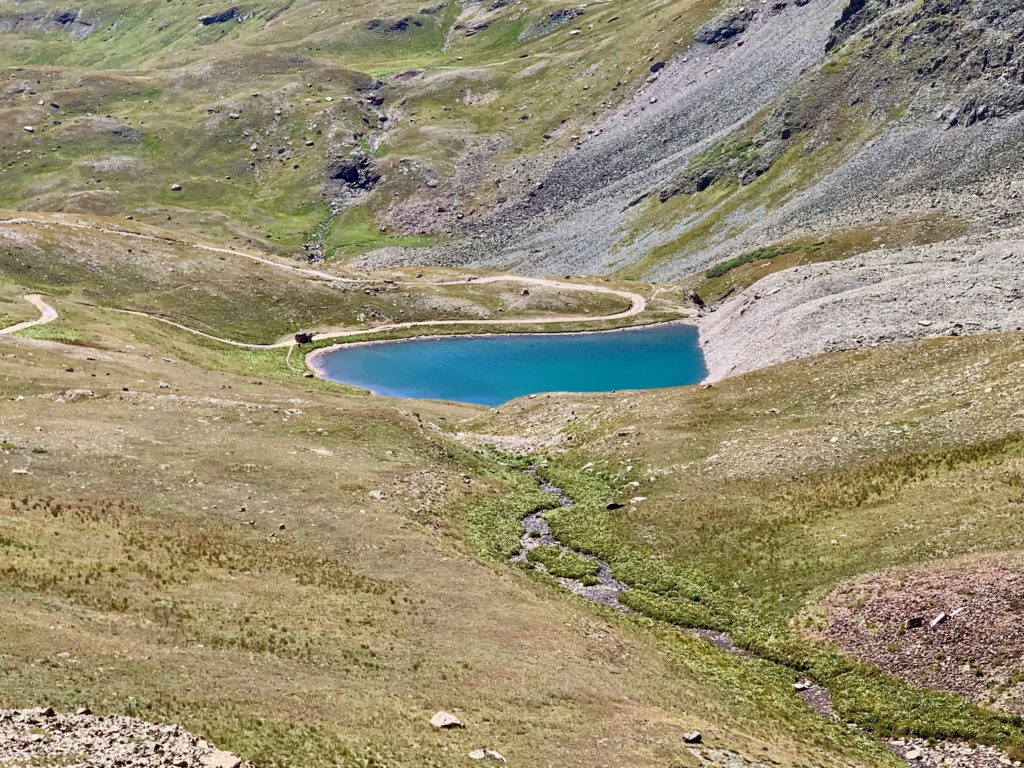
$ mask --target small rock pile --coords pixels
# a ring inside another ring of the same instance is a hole
[[[871,575],[837,589],[824,603],[829,615],[827,637],[851,654],[924,687],[960,694],[976,702],[1014,714],[1024,714],[1024,689],[1019,679],[1024,669],[1024,630],[1021,626],[1024,610],[1020,597],[1024,584],[1019,558],[973,558],[932,568],[902,569]]]
[[[0,710],[0,768],[19,768],[30,765],[58,765],[69,768],[254,768],[233,754],[219,750],[198,736],[189,733],[175,725],[162,725],[122,716],[94,716],[85,708],[74,714],[59,714],[49,707],[25,710]]]
[[[941,742],[934,744],[921,740],[893,740],[889,744],[894,753],[906,760],[909,764],[928,768],[932,766],[941,766],[945,768],[1004,768],[1008,766],[1021,766],[1021,761],[1012,760],[997,749],[981,745],[974,745],[958,742]]]

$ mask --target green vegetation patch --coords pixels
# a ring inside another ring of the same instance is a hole
[[[565,550],[557,546],[549,545],[542,545],[530,551],[526,557],[529,562],[542,564],[549,573],[554,576],[578,580],[596,576],[600,568],[598,563],[577,553]]]
[[[482,556],[491,559],[506,561],[518,551],[523,530],[522,520],[533,512],[550,509],[558,504],[554,497],[539,490],[535,481],[522,471],[528,465],[522,460],[514,461],[511,465],[497,468],[497,479],[506,489],[501,495],[480,497],[472,502],[464,513],[466,537],[471,547]]]
[[[800,250],[798,245],[780,245],[756,249],[714,265],[705,271],[705,277],[710,279],[719,277],[736,268],[750,262],[771,259]],[[817,243],[808,248],[818,249],[824,243]]]

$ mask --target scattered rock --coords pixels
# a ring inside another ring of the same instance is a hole
[[[48,707],[28,710],[0,710],[0,764],[7,766],[58,765],[74,768],[115,768],[119,766],[145,768],[178,766],[196,768],[253,768],[235,755],[217,749],[206,741],[175,726],[156,724],[117,715],[101,717],[92,715],[87,707],[80,708],[76,714],[61,714]]]
[[[57,395],[55,399],[57,402],[68,403],[84,398],[91,398],[95,397],[95,393],[91,390],[87,389],[72,389],[61,392]]]
[[[183,188],[181,184],[179,183],[175,183],[170,186],[171,191],[176,192],[180,192]]]

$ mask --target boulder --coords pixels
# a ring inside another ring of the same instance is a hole
[[[236,18],[240,7],[235,6],[218,12],[202,16],[198,20],[205,26],[209,26],[215,24],[224,23]]]
[[[697,744],[702,742],[702,735],[700,731],[695,730],[686,733],[683,737],[684,742],[688,744]]]
[[[238,768],[243,764],[240,758],[230,753],[222,751],[215,751],[203,757],[201,763],[204,768]]]
[[[338,161],[328,169],[328,183],[333,182],[344,191],[354,195],[371,190],[381,178],[381,174],[377,171],[369,157],[362,157],[350,158]]]
[[[464,724],[455,716],[443,710],[434,714],[430,720],[430,725],[437,729],[442,729],[465,728]]]
[[[755,16],[755,7],[728,10],[701,26],[695,34],[695,40],[707,44],[714,44],[721,43],[746,31],[748,24]]]

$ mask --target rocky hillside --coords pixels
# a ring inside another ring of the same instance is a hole
[[[680,276],[749,248],[806,234],[899,221],[924,210],[987,234],[1020,220],[1016,209],[995,218],[992,202],[1004,192],[1022,153],[1021,114],[1024,109],[1024,57],[1021,52],[1024,9],[1004,0],[836,3],[815,0],[727,9],[698,29],[693,38],[623,107],[599,125],[600,134],[554,165],[537,194],[500,219],[488,248],[460,252],[505,267],[542,270],[623,270],[662,279]]]
[[[575,5],[537,0],[384,5],[366,0],[339,9],[330,3],[221,5],[193,0],[179,5],[92,0],[72,13],[48,0],[0,4],[1,65],[8,66],[0,103],[1,205],[125,216],[219,238],[239,238],[314,260],[359,257],[362,265],[429,263],[484,266],[533,273],[611,273],[670,280],[768,243],[884,225],[899,228],[906,218],[925,213],[955,229],[989,235],[1019,221],[1016,207],[995,216],[991,201],[1016,174],[1024,144],[1023,10],[1008,0],[784,0],[754,5],[725,1]]]
[[[830,350],[872,346],[900,339],[1021,329],[1020,245],[1024,100],[1024,8],[1001,1],[812,3],[724,9],[697,29],[692,40],[570,156],[555,164],[534,196],[496,219],[497,226],[469,249],[451,249],[447,255],[503,268],[530,271],[608,271],[655,280],[680,279],[707,270],[694,287],[712,292],[702,332],[713,378]]]

